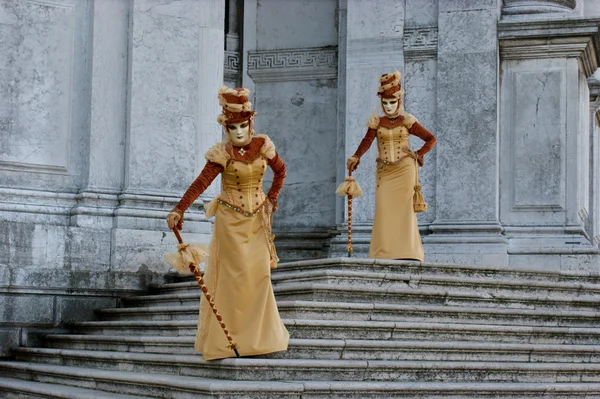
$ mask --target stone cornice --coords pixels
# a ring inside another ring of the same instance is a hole
[[[546,21],[502,21],[498,23],[498,36],[500,43],[500,54],[502,59],[531,59],[565,57],[580,58],[586,75],[591,76],[598,67],[598,60],[600,53],[600,36],[599,29],[600,19],[578,19],[570,19]]]
[[[337,79],[337,47],[333,46],[323,47],[256,51],[248,53],[248,75],[256,82],[291,81],[321,79]]]

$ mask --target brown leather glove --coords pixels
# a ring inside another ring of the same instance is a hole
[[[271,212],[276,212],[278,208],[278,203],[276,199],[273,199],[269,197],[267,197],[268,204],[265,205],[269,206],[269,204],[271,208]]]
[[[347,167],[349,171],[353,171],[357,169],[358,165],[360,164],[360,160],[359,158],[355,156],[352,156],[347,159]]]

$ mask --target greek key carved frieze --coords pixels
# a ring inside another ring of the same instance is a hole
[[[423,57],[428,58],[435,57],[437,52],[438,36],[438,27],[419,27],[417,28],[405,28],[404,33],[404,47],[405,55],[409,58],[414,58]]]
[[[225,51],[224,58],[224,79],[227,81],[236,81],[238,78],[241,72],[239,54],[237,51]]]
[[[256,81],[274,81],[297,80],[337,78],[337,47],[321,47],[319,48],[291,49],[257,51],[248,53],[248,74]]]

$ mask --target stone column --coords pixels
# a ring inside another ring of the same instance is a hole
[[[338,134],[340,138],[337,166],[337,181],[341,184],[347,172],[345,168],[346,159],[353,154],[367,131],[366,123],[372,112],[377,110],[380,114],[379,98],[376,94],[379,86],[379,76],[397,70],[404,72],[403,36],[405,12],[404,7],[396,1],[389,0],[373,2],[357,0],[340,0],[339,7],[338,127]],[[354,247],[358,256],[367,256],[374,211],[375,181],[374,177],[376,150],[374,145],[371,150],[362,157],[360,167],[354,174],[364,190],[364,196],[354,201]],[[331,256],[345,254],[345,199],[339,198],[337,202],[336,219],[340,224],[340,236],[332,241]]]
[[[404,100],[407,111],[415,116],[419,122],[437,136],[437,122],[436,118],[437,100],[437,77],[438,71],[437,64],[438,30],[437,24],[439,11],[438,10],[438,0],[406,0],[406,24],[404,28],[404,57],[405,61],[404,76],[404,85],[406,92]],[[428,212],[417,214],[422,236],[429,232],[429,224],[435,220],[436,212],[436,189],[437,149],[435,148],[425,156],[425,166],[419,171],[419,181],[422,187],[422,192],[428,205]],[[418,149],[424,143],[418,138],[411,135],[409,139],[411,148]]]
[[[590,94],[589,119],[589,146],[590,168],[589,185],[590,189],[589,204],[589,215],[586,221],[586,231],[591,242],[597,247],[600,243],[600,81],[591,76],[588,80]]]
[[[236,0],[226,0],[226,12],[229,12],[226,16],[226,25],[225,42],[224,83],[230,87],[238,87],[241,81],[240,64],[240,26],[239,22],[243,14],[244,2]]]
[[[140,267],[166,271],[162,257],[164,251],[172,248],[175,241],[171,234],[165,235],[165,214],[177,201],[205,164],[204,154],[213,144],[221,139],[221,130],[215,119],[220,111],[217,99],[217,92],[223,81],[223,59],[224,37],[223,28],[224,8],[222,3],[211,0],[184,0],[175,2],[159,3],[153,0],[133,0],[130,12],[129,69],[129,86],[128,90],[129,112],[125,158],[124,192],[119,197],[120,205],[115,212],[116,217],[112,240],[113,248],[112,264],[123,268]],[[186,212],[184,231],[189,241],[207,241],[211,228],[203,213],[198,211],[199,201]],[[208,198],[216,192],[217,181],[204,197]]]
[[[502,64],[500,130],[501,140],[500,197],[501,219],[510,242],[509,253],[511,267],[536,267],[553,270],[573,269],[598,272],[598,250],[585,230],[590,216],[590,202],[594,197],[590,189],[590,166],[596,167],[594,157],[590,152],[594,139],[590,141],[588,77],[597,69],[600,40],[597,21],[566,18],[549,22],[506,17],[499,25],[500,55]]]
[[[435,221],[429,226],[431,234],[424,238],[425,260],[460,263],[482,263],[488,265],[507,265],[507,246],[498,217],[498,176],[499,158],[498,117],[498,98],[497,23],[500,13],[498,0],[479,1],[439,1],[437,64],[437,121],[436,130],[438,141],[436,152],[437,157]]]
[[[577,6],[577,0],[503,0],[503,14],[508,15],[540,14],[562,13],[567,12],[571,12],[575,10]]]

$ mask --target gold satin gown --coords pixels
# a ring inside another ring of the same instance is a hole
[[[413,207],[413,198],[417,165],[414,159],[407,155],[409,148],[409,130],[403,125],[392,128],[378,126],[377,131],[378,158],[376,168],[376,189],[375,212],[369,254],[369,258],[396,259],[413,259],[423,261],[424,257],[424,250],[419,232],[417,219]]]
[[[271,282],[271,268],[276,267],[276,256],[270,235],[270,225],[268,203],[262,187],[263,177],[267,167],[265,156],[259,155],[255,160],[247,162],[231,159],[222,173],[222,192],[213,205],[216,213],[210,255],[205,274],[207,286],[215,298],[215,302],[237,346],[241,356],[250,356],[287,350],[289,335],[279,315]],[[199,326],[195,348],[202,353],[205,360],[235,357],[233,351],[227,348],[228,342],[222,329],[208,306],[206,299],[201,297]]]

